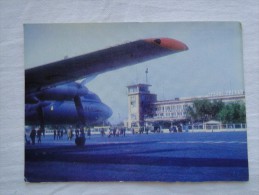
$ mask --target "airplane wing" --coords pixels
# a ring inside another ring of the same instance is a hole
[[[159,38],[155,39],[151,38],[149,39],[144,39],[135,41],[86,54],[71,58],[43,65],[33,68],[25,70],[25,91],[26,95],[51,87],[69,82],[76,80],[81,79],[87,76],[93,76],[105,72],[142,62],[156,58],[183,51],[189,48],[183,43],[179,41],[173,39],[167,38]]]

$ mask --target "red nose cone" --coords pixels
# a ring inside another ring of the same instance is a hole
[[[188,50],[188,46],[183,43],[177,40],[168,38],[149,38],[151,39],[147,39],[143,40],[149,43],[155,44],[168,49],[176,51],[181,51]]]

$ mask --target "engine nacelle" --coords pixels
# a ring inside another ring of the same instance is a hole
[[[80,84],[76,83],[71,83],[63,85],[62,85],[48,89],[43,90],[38,94],[36,96],[39,100],[43,101],[44,100],[59,100],[57,101],[71,100],[76,96],[83,96],[88,94],[89,92],[89,90],[84,86]]]

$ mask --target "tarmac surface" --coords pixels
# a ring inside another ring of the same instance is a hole
[[[74,140],[70,141],[64,136],[62,140],[53,140],[53,136],[49,135],[42,137],[42,143],[25,146],[25,181],[32,182],[85,181],[160,181],[164,182],[181,181],[185,182],[192,181],[196,182],[203,181],[248,181],[248,169],[247,144],[246,132],[215,132],[213,133],[187,133],[157,134],[139,134],[116,137],[110,137],[98,135],[92,135],[90,139],[86,138],[86,145],[83,147],[76,147]]]

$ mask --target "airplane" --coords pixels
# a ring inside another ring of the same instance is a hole
[[[188,50],[188,47],[183,43],[177,40],[169,38],[148,38],[126,43],[112,47],[71,58],[66,58],[62,60],[46,64],[25,70],[25,125],[39,125],[43,131],[46,124],[82,124],[80,125],[99,123],[108,119],[112,114],[111,108],[104,104],[96,94],[88,90],[85,85],[93,79],[99,74],[157,58],[183,51]],[[84,79],[81,83],[75,82],[80,79]]]

